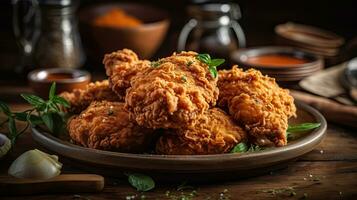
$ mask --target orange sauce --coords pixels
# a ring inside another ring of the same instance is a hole
[[[47,74],[46,79],[50,81],[56,81],[66,79],[70,79],[75,78],[73,74],[72,73],[68,73],[61,72],[57,73],[51,73]]]
[[[270,54],[266,55],[262,55],[258,56],[250,57],[246,60],[246,62],[252,65],[266,66],[273,67],[294,67],[294,65],[304,64],[309,62],[309,60],[292,56],[279,54]]]
[[[118,8],[113,8],[102,15],[97,17],[94,21],[94,24],[99,26],[114,27],[134,27],[138,26],[142,24],[142,21],[128,14],[122,10]]]

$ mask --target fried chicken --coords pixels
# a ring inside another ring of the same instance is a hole
[[[85,89],[76,89],[71,92],[64,92],[59,95],[60,96],[67,100],[70,104],[70,108],[66,109],[67,112],[78,114],[79,113],[85,109],[94,101],[99,101],[103,100],[112,101],[119,101],[123,100],[110,89],[108,80],[104,80],[88,84]]]
[[[124,103],[103,101],[101,102],[93,101],[90,106],[79,115],[70,119],[68,123],[68,130],[70,136],[74,142],[83,146],[96,149],[124,152],[141,152],[147,149],[151,142],[153,135],[153,130],[140,127],[135,123],[129,120],[129,116],[127,112],[124,108]]]
[[[280,88],[273,78],[262,75],[259,71],[252,69],[245,71],[234,66],[231,70],[223,70],[219,72],[219,78],[218,85],[220,92],[218,103],[219,106],[223,108],[227,108],[235,120],[244,127],[252,141],[254,143],[260,146],[283,146],[287,144],[286,132],[288,125],[288,119],[295,115],[296,110],[293,97],[289,94],[289,90]]]
[[[119,96],[124,98],[126,93],[126,89],[130,87],[130,82],[133,77],[138,73],[150,67],[150,61],[144,60],[139,60],[138,56],[131,50],[127,49],[123,49],[109,54],[106,54],[103,60],[103,64],[105,65],[106,73],[109,78],[110,83],[111,87]]]
[[[233,147],[240,142],[246,139],[246,134],[244,130],[234,123],[234,121],[222,110],[218,108],[208,109],[198,120],[198,123],[194,126],[172,130],[166,130],[163,136],[160,137],[156,145],[156,151],[160,154],[183,155],[208,154],[217,154],[230,152]]]
[[[209,107],[215,105],[218,98],[217,78],[213,78],[210,73],[207,65],[196,59],[197,53],[193,52],[182,52],[151,63],[151,67],[133,76],[130,82],[131,87],[128,88],[125,100],[126,106],[132,119],[136,120],[137,124],[150,128],[177,128],[191,124],[202,114],[209,109]]]

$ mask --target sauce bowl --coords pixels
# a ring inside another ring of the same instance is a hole
[[[39,69],[32,71],[28,74],[28,78],[30,86],[35,93],[41,97],[46,98],[48,97],[49,88],[53,82],[56,82],[56,92],[59,93],[66,91],[71,91],[74,89],[81,89],[85,88],[87,84],[89,84],[91,80],[91,76],[89,72],[83,70],[64,68],[52,68],[50,69]]]

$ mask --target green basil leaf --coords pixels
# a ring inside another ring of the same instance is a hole
[[[211,62],[211,58],[209,54],[198,54],[196,57],[198,60],[206,64],[210,64]]]
[[[37,96],[29,94],[21,94],[22,97],[29,103],[35,107],[41,110],[45,109],[46,105],[46,102],[41,98]]]
[[[5,103],[1,101],[0,102],[0,111],[1,109],[3,113],[8,116],[11,115],[11,111],[8,105]]]
[[[52,109],[53,112],[60,112],[59,108],[58,107],[54,102],[50,101],[47,103],[47,104],[50,109]]]
[[[15,118],[16,119],[20,121],[27,121],[27,118],[28,114],[24,112],[16,112],[15,114],[14,112]]]
[[[11,116],[9,116],[8,126],[10,139],[13,145],[15,143],[17,135],[17,130],[15,121],[13,117]]]
[[[66,124],[64,118],[59,114],[61,113],[52,113],[53,125],[53,131],[52,133],[56,135],[60,134],[61,133],[66,131]]]
[[[131,185],[137,189],[137,191],[141,191],[145,192],[151,190],[155,187],[155,183],[153,179],[150,177],[142,174],[134,173],[125,173],[127,174],[124,174],[128,176],[128,180]]]
[[[225,61],[225,59],[212,59],[209,65],[213,67],[216,67],[224,63]]]
[[[49,93],[49,100],[52,100],[54,98],[56,90],[56,82],[53,82],[50,88]]]
[[[29,120],[31,124],[31,125],[35,126],[41,124],[43,124],[44,123],[41,117],[35,115],[31,115],[29,119]]]
[[[54,131],[54,123],[52,113],[43,113],[41,116],[41,118],[44,123],[48,129],[52,132]]]
[[[242,153],[248,151],[248,149],[249,149],[247,144],[243,142],[239,143],[231,150],[231,153]]]
[[[264,148],[257,145],[251,145],[247,151],[248,152],[254,152],[264,150]]]
[[[210,65],[209,70],[209,71],[211,75],[213,78],[217,78],[218,74],[217,69],[215,67],[211,67]]]
[[[321,124],[319,123],[301,123],[303,124],[293,125],[289,125],[288,129],[287,130],[288,133],[302,132],[307,131],[320,127]]]
[[[54,96],[53,101],[54,103],[59,104],[67,108],[71,107],[70,106],[70,103],[65,99],[62,97],[58,96]]]

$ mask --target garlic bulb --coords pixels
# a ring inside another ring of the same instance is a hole
[[[34,150],[30,150],[24,153],[17,158],[11,165],[8,171],[8,174],[17,178],[45,179],[54,178],[52,177],[58,176],[61,172],[62,164],[58,160],[58,156],[54,155],[50,155],[39,150],[35,149]]]
[[[11,142],[5,135],[0,133],[0,158],[6,155],[7,153],[11,148]]]

